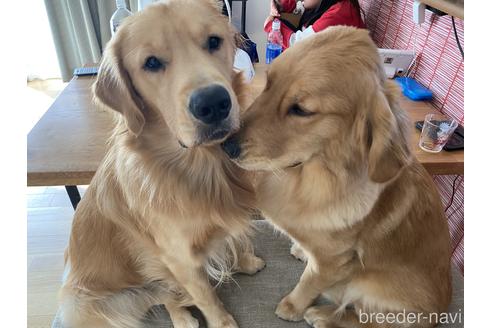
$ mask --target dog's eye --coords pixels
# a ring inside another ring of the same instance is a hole
[[[218,50],[220,47],[222,43],[222,39],[220,37],[216,36],[211,36],[208,38],[208,42],[207,47],[209,52],[213,52]]]
[[[144,65],[144,69],[153,72],[155,72],[161,69],[164,65],[159,59],[154,56],[151,56],[147,58],[145,63]]]
[[[292,104],[294,105],[291,105],[287,113],[289,115],[293,115],[300,116],[304,117],[313,115],[316,113],[306,111],[303,109],[297,104]]]

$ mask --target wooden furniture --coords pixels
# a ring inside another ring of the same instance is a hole
[[[111,115],[96,108],[92,100],[91,87],[95,77],[74,77],[48,110],[30,132],[27,141],[27,186],[42,186],[65,185],[74,208],[80,198],[76,185],[88,185],[105,153],[105,145],[113,125]],[[443,151],[437,154],[427,153],[421,150],[418,146],[419,133],[413,126],[414,121],[423,120],[425,114],[437,111],[429,104],[424,102],[413,102],[402,97],[402,106],[410,115],[412,127],[412,144],[417,158],[431,174],[463,174],[464,168],[464,151],[449,152]],[[253,88],[258,94],[266,82],[266,65],[258,64],[256,68],[256,75],[252,83]]]
[[[95,77],[74,77],[30,132],[27,139],[27,186],[42,186],[65,185],[74,208],[81,198],[75,185],[84,185],[89,184],[105,152],[105,144],[112,127],[112,117],[107,113],[97,109],[92,102],[91,86]]]
[[[416,121],[424,120],[425,114],[434,113],[438,113],[438,111],[428,103],[424,102],[417,102],[410,100],[402,95],[401,104],[402,108],[406,109],[410,120],[411,128],[411,142],[414,147],[413,151],[420,163],[422,163],[429,173],[436,175],[459,174],[464,174],[464,150],[454,151],[442,151],[436,154],[423,151],[418,145],[420,137],[420,133],[414,126]]]
[[[421,3],[428,5],[439,10],[457,18],[464,19],[464,0],[420,0]]]

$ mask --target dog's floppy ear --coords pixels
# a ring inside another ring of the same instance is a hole
[[[388,100],[383,91],[378,90],[376,96],[372,101],[372,105],[368,114],[367,134],[369,147],[368,160],[368,166],[369,176],[372,181],[380,183],[388,181],[397,175],[403,167],[407,165],[410,154],[406,139],[405,131],[406,127],[401,126],[392,111]]]
[[[93,86],[93,93],[97,101],[114,110],[123,115],[128,130],[136,136],[140,134],[145,123],[145,118],[142,112],[143,106],[143,102],[137,94],[134,88],[129,75],[124,68],[118,44],[123,36],[117,35],[115,40],[112,40],[106,49],[103,58],[98,74],[97,79]]]

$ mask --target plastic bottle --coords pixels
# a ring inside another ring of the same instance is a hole
[[[119,26],[125,18],[130,16],[133,14],[127,9],[126,5],[125,0],[116,0],[116,3],[117,9],[112,16],[110,20],[110,26],[112,35],[114,35]]]
[[[280,28],[281,23],[278,19],[274,19],[272,23],[272,29],[268,35],[266,51],[266,64],[270,64],[275,58],[281,54],[282,50],[282,40],[283,40]]]

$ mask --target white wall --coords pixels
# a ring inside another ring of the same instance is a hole
[[[256,43],[259,57],[261,63],[265,63],[266,34],[263,30],[263,24],[270,11],[270,0],[247,0],[246,25],[246,32],[252,41]],[[232,9],[233,13],[233,24],[237,27],[238,31],[240,30],[241,8],[241,1],[233,1],[233,5]]]

